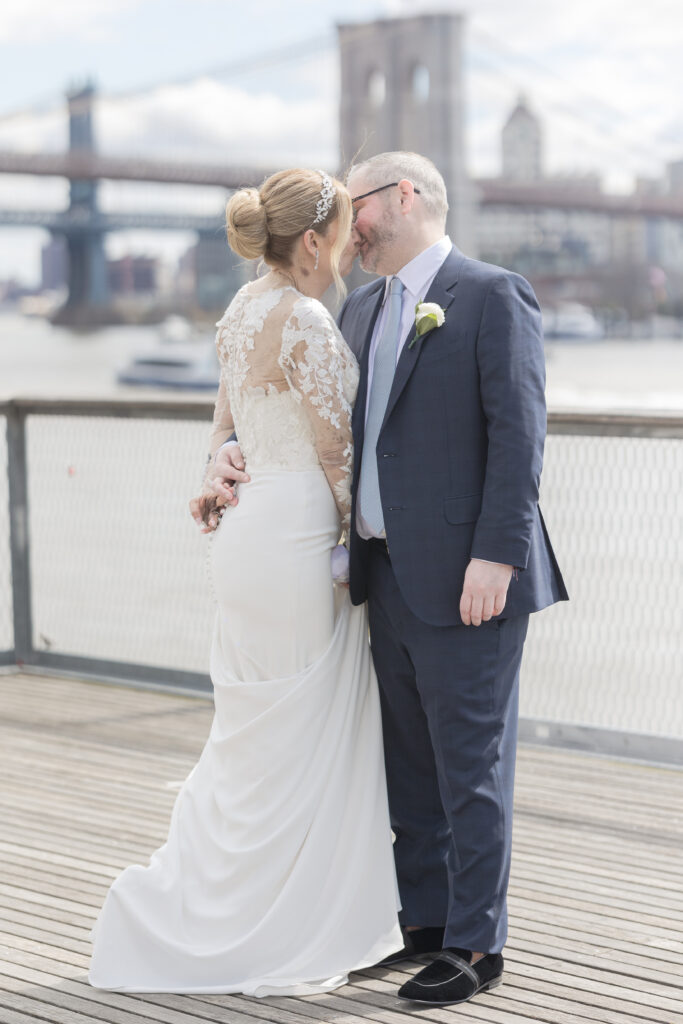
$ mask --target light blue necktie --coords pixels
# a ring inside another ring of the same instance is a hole
[[[379,434],[386,410],[395,372],[402,310],[402,294],[405,286],[395,275],[390,282],[386,314],[382,332],[377,345],[374,357],[372,382],[368,403],[360,476],[360,503],[361,515],[373,532],[379,536],[384,530],[384,521],[380,495],[376,451]]]

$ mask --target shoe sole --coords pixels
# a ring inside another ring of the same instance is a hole
[[[468,1001],[478,994],[484,992],[489,991],[501,985],[503,980],[502,976],[495,978],[481,986],[464,999],[441,1001],[435,1001],[408,997],[398,995],[398,997],[406,1000],[412,1002],[436,1007],[454,1005]]]

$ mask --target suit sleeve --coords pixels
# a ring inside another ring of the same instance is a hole
[[[525,279],[515,274],[508,274],[493,281],[486,296],[477,341],[477,360],[480,378],[480,395],[487,426],[488,448],[481,512],[475,529],[471,557],[512,565],[523,570],[527,566],[537,506],[546,430],[545,368],[540,310],[532,289]]]

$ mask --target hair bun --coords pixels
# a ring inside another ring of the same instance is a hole
[[[269,235],[265,208],[261,200],[260,192],[255,188],[244,188],[235,193],[229,200],[226,207],[226,220],[228,243],[236,254],[246,259],[255,259],[263,256],[267,248]]]

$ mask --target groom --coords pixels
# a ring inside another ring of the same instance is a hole
[[[400,997],[437,1006],[461,1002],[501,982],[507,928],[506,893],[509,875],[519,675],[529,613],[568,598],[537,503],[545,433],[544,362],[539,309],[530,285],[516,274],[466,258],[444,234],[448,205],[443,179],[431,162],[415,153],[383,153],[352,168],[347,179],[354,206],[354,237],[363,269],[383,276],[351,293],[339,315],[340,330],[360,361],[361,378],[353,416],[355,455],[350,546],[350,592],[354,604],[368,600],[372,649],[380,687],[387,773],[405,946],[386,965],[427,953],[435,958],[399,990]],[[234,480],[230,454],[216,468]],[[426,317],[415,316],[417,303],[434,304]]]

